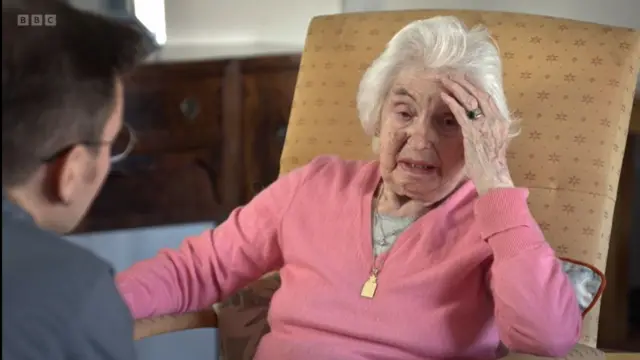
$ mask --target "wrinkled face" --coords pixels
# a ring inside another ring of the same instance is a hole
[[[92,153],[86,146],[80,145],[76,146],[61,160],[60,169],[57,173],[58,179],[56,179],[58,196],[62,204],[55,217],[55,223],[49,226],[59,233],[65,233],[73,230],[83,218],[104,182],[111,166],[111,147],[122,127],[123,105],[123,92],[122,85],[118,80],[116,87],[114,104],[111,114],[105,125],[101,140],[102,145],[97,146]]]
[[[464,168],[464,153],[462,132],[459,125],[447,106],[441,99],[440,94],[444,89],[433,73],[407,69],[399,73],[386,98],[382,108],[379,133],[380,139],[380,169],[382,178],[386,186],[400,196],[430,204],[440,201],[453,191],[465,179]]]

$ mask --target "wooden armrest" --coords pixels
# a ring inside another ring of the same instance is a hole
[[[204,311],[175,315],[167,315],[142,319],[135,321],[134,330],[134,340],[139,340],[148,337],[167,333],[200,328],[216,328],[218,324],[217,315],[213,309],[209,309]]]
[[[197,312],[174,315],[169,315],[147,318],[135,321],[134,330],[134,339],[139,340],[148,337],[168,333],[201,328],[218,328],[218,317],[215,309],[212,307],[209,309]],[[243,296],[249,296],[253,298],[252,303],[256,301],[255,297],[265,298],[264,304],[266,309],[270,301],[271,296],[280,285],[280,279],[277,272],[272,272],[255,282],[246,289],[229,298],[226,302],[232,302],[236,298],[241,304]]]
[[[501,360],[607,360],[605,353],[597,349],[581,344],[577,344],[573,350],[565,357],[559,358],[543,357],[525,354],[515,353],[510,353],[505,357],[501,358]]]

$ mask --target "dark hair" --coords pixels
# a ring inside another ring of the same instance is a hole
[[[116,79],[124,75],[156,48],[154,40],[138,21],[125,22],[76,9],[62,1],[54,0],[3,0],[2,5],[2,186],[7,187],[18,185],[27,180],[45,159],[70,146],[81,143],[99,142],[114,104]],[[20,16],[55,14],[55,23],[46,23],[41,26],[19,24]]]

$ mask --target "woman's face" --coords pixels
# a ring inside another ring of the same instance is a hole
[[[423,71],[408,70],[400,72],[386,98],[382,108],[379,133],[380,141],[380,172],[385,185],[398,195],[430,204],[440,201],[450,193],[465,179],[463,138],[459,125],[447,106],[441,99],[440,94],[444,89],[434,74]]]

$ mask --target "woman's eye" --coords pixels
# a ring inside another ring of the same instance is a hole
[[[443,119],[443,124],[448,127],[456,127],[459,125],[456,119],[452,116],[448,116]]]
[[[401,119],[405,120],[409,120],[413,117],[412,116],[409,112],[403,111],[401,111],[397,114],[399,115]]]

